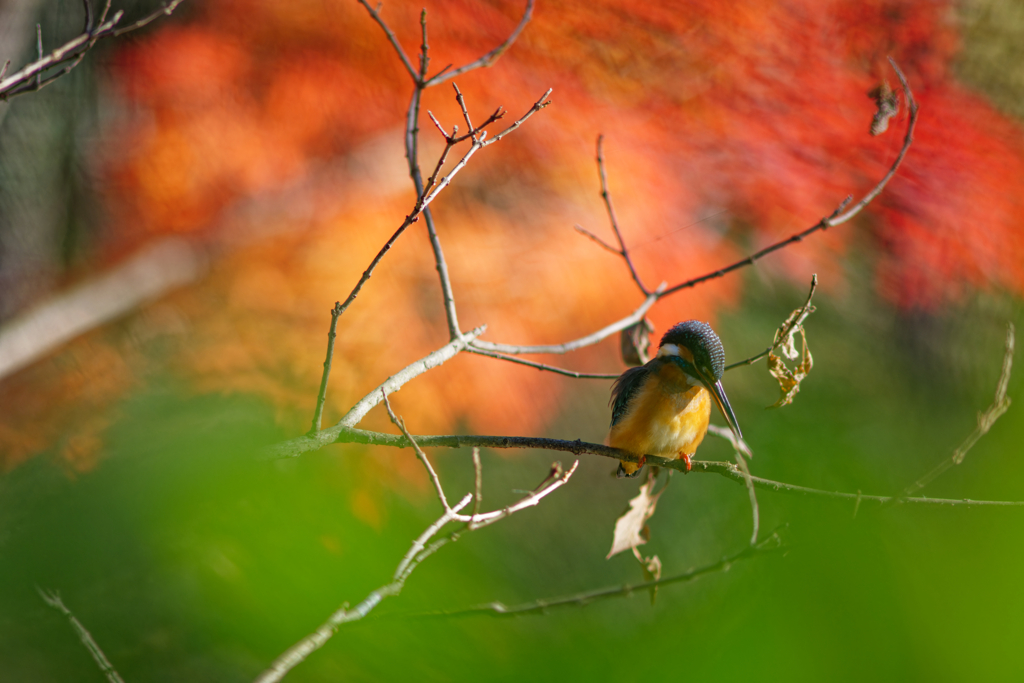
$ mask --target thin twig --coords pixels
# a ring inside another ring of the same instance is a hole
[[[285,457],[296,457],[304,453],[318,450],[324,446],[334,442],[342,430],[353,427],[374,407],[380,403],[382,390],[389,394],[396,392],[407,382],[452,358],[465,348],[468,343],[485,330],[487,326],[481,326],[448,343],[448,344],[407,366],[387,379],[356,403],[336,425],[322,430],[312,435],[307,435],[269,446],[262,453],[263,457],[269,459]]]
[[[481,462],[479,448],[474,447],[472,450],[472,457],[474,468],[474,501],[471,524],[475,522],[479,513],[480,507],[482,503],[482,464]]]
[[[528,0],[523,16],[519,23],[509,36],[502,44],[475,61],[450,71],[451,65],[447,66],[434,76],[425,82],[425,87],[434,86],[473,70],[493,66],[503,53],[509,49],[532,18],[534,0]]]
[[[777,333],[772,345],[760,353],[743,360],[725,366],[724,370],[728,371],[738,367],[750,365],[764,358],[779,348],[788,338],[791,331],[803,322],[814,309],[811,303],[817,284],[817,275],[813,274],[808,296],[798,315]]]
[[[650,292],[642,282],[627,249],[619,227],[608,186],[603,153],[603,135],[599,135],[597,141],[597,160],[601,190],[601,196],[605,204],[609,219],[620,248],[617,253],[624,259],[634,281],[644,295],[648,296]]]
[[[736,562],[773,552],[779,551],[785,548],[777,531],[757,545],[751,545],[734,554],[708,565],[670,576],[637,584],[627,584],[578,593],[573,595],[541,599],[513,606],[509,606],[497,601],[461,610],[444,611],[415,615],[423,617],[455,617],[481,615],[502,616],[521,616],[529,614],[545,614],[551,609],[561,607],[583,607],[597,601],[611,598],[626,597],[657,587],[677,583],[686,583],[711,574],[728,571]]]
[[[447,66],[430,79],[426,79],[429,57],[425,9],[421,15],[422,38],[419,74],[415,69],[394,34],[379,14],[380,5],[374,10],[366,0],[358,0],[382,29],[414,82],[414,90],[407,113],[406,122],[405,144],[410,176],[413,181],[417,196],[421,202],[419,209],[423,214],[441,285],[450,339],[455,340],[461,335],[448,268],[429,204],[443,186],[435,188],[436,176],[442,165],[437,166],[429,183],[424,184],[418,156],[418,122],[423,89],[438,84],[476,68],[492,65],[515,40],[532,16],[533,0],[528,0],[524,18],[502,45],[476,61],[453,71]],[[474,137],[474,145],[460,163],[464,164],[477,149],[475,145],[478,141]],[[449,182],[461,165],[445,178]],[[451,140],[436,121],[447,141]],[[497,139],[512,131],[507,129]],[[469,133],[473,134],[472,125]]]
[[[36,27],[37,39],[37,47],[38,61],[42,61],[44,56],[43,53],[43,46],[41,28],[41,24],[37,23]],[[40,88],[41,80],[41,70],[35,74],[35,87],[37,91]]]
[[[756,545],[759,533],[759,509],[754,482],[747,464],[740,450],[734,450],[735,462],[744,479],[744,482],[747,488],[752,512],[752,534],[750,542],[751,546]]]
[[[64,604],[61,599],[59,592],[55,591],[48,592],[37,586],[37,591],[45,603],[59,612],[66,617],[82,643],[87,649],[97,665],[110,683],[125,683],[105,655],[90,633]]]
[[[465,102],[465,99],[457,84],[453,83],[453,87],[456,94],[456,100],[459,105],[471,136],[474,127],[471,121],[469,112]],[[473,136],[475,141],[476,136]]]
[[[465,498],[450,511],[447,511],[414,541],[409,553],[402,559],[392,581],[372,592],[353,609],[349,609],[347,602],[335,612],[315,631],[301,640],[282,654],[256,679],[254,683],[275,683],[327,642],[343,624],[362,619],[385,599],[399,594],[408,576],[418,563],[427,556],[421,554],[426,543],[442,527],[451,521],[453,514],[469,503],[470,497],[468,493]]]
[[[423,211],[428,236],[434,256],[436,269],[439,277],[450,341],[459,338],[461,331],[458,319],[454,296],[446,261],[430,208],[426,207]],[[424,184],[418,158],[419,111],[423,88],[422,84],[416,84],[407,113],[405,139],[406,155],[411,179],[418,197],[425,196],[427,188]],[[453,136],[457,133],[457,127],[454,127]]]
[[[903,160],[913,140],[913,134],[916,124],[919,107],[914,98],[905,75],[892,57],[888,57],[889,62],[899,78],[909,108],[909,120],[903,145],[893,164],[887,173],[878,184],[857,203],[846,212],[831,220],[830,226],[841,224],[848,221],[858,214],[879,195],[896,172]]]
[[[515,345],[479,340],[472,346],[479,349],[515,355],[548,353],[553,354],[562,354],[595,344],[637,322],[649,308],[661,298],[682,290],[722,276],[751,264],[768,254],[800,241],[815,232],[847,222],[865,208],[883,189],[899,168],[913,140],[913,133],[917,122],[918,108],[908,84],[896,65],[892,62],[901,80],[911,113],[903,145],[896,159],[885,175],[865,197],[848,211],[844,212],[852,200],[852,196],[848,197],[829,215],[807,229],[728,266],[668,288],[660,288],[649,296],[642,306],[632,314],[589,335],[563,344],[543,345]],[[755,362],[768,353],[754,357],[749,362]]]
[[[813,226],[784,240],[776,243],[726,267],[668,288],[662,295],[665,296],[710,280],[721,277],[737,269],[751,265],[762,257],[800,241],[815,232],[846,223],[861,212],[871,201],[879,195],[900,166],[913,140],[913,133],[917,122],[918,108],[906,79],[894,60],[890,57],[889,61],[899,77],[909,105],[910,115],[903,145],[898,155],[886,174],[863,198],[847,211],[843,212],[851,200],[850,196],[829,216],[822,219]]]
[[[577,459],[568,470],[564,470],[559,462],[553,463],[548,477],[540,484],[536,490],[516,503],[500,510],[468,516],[460,515],[456,519],[466,522],[468,529],[473,530],[487,526],[529,507],[538,505],[542,499],[568,482],[575,472],[579,463]]]
[[[464,168],[473,154],[480,149],[496,141],[497,137],[490,140],[479,142],[475,140],[464,156],[445,176],[435,183],[434,179],[449,151],[452,143],[446,146],[431,182],[432,187],[427,191],[421,191],[412,210],[372,260],[348,296],[340,306],[338,316],[342,315],[355,300],[363,287],[372,275],[375,269],[397,240],[419,217],[440,192],[451,183],[456,174]],[[546,105],[545,98],[547,94],[525,115],[511,127],[502,133],[503,135],[516,127],[539,109]],[[410,159],[415,157],[415,142],[410,147]],[[501,117],[493,116],[487,122],[492,122]],[[417,163],[414,169],[418,176],[419,171]],[[459,336],[457,329],[452,338]],[[416,186],[422,186],[421,180]]]
[[[548,99],[552,92],[550,87],[534,104],[526,113],[507,128],[488,140],[481,142],[482,146],[488,146],[496,143],[519,128],[527,120],[537,112],[551,104],[551,100]]]
[[[381,392],[384,403],[391,422],[397,426],[406,438],[412,445],[417,457],[426,469],[445,512],[450,512],[451,508],[447,500],[439,478],[428,458],[408,431],[402,418],[396,416],[393,411],[387,396],[382,388]]]
[[[584,373],[535,362],[500,353],[478,349],[471,345],[466,349],[468,352],[535,368],[539,370],[547,371],[562,375],[579,379],[617,379],[621,373],[610,374],[606,373]]]
[[[95,28],[90,28],[93,21],[90,7],[86,1],[86,31],[63,44],[47,55],[43,55],[41,30],[37,25],[37,59],[7,76],[8,66],[0,71],[0,102],[25,93],[38,91],[68,73],[82,61],[88,51],[101,39],[120,36],[140,28],[160,17],[170,15],[184,0],[174,0],[131,24],[117,28],[124,15],[120,10],[107,20],[110,4],[108,0],[96,22]],[[49,70],[59,68],[56,72]]]
[[[304,638],[279,657],[256,679],[256,683],[270,683],[278,681],[333,636],[340,624],[362,619],[384,599],[399,594],[409,576],[421,562],[445,545],[459,539],[458,531],[432,541],[450,522],[463,522],[468,532],[487,526],[526,508],[538,505],[542,499],[568,482],[579,464],[578,459],[569,470],[563,472],[558,462],[553,465],[550,473],[538,488],[511,506],[486,513],[480,513],[476,505],[471,515],[459,514],[473,499],[480,500],[479,473],[476,494],[468,493],[454,506],[448,507],[439,481],[427,459],[418,448],[413,437],[406,431],[400,419],[396,418],[388,405],[389,413],[417,451],[431,475],[445,510],[444,514],[415,539],[395,570],[391,582],[374,591],[352,611],[344,605],[313,633]],[[481,469],[477,461],[477,473]]]
[[[334,350],[337,324],[341,311],[340,302],[336,302],[331,312],[331,323],[329,328],[327,348],[320,387],[318,392],[317,403],[309,434],[314,434],[320,430],[323,409],[325,404],[327,387],[330,374]]]
[[[1008,323],[1001,372],[998,380],[993,402],[985,411],[977,415],[977,426],[971,433],[954,451],[950,457],[945,459],[930,471],[902,490],[896,498],[898,501],[918,491],[952,467],[961,463],[971,449],[991,428],[999,418],[1008,410],[1012,401],[1006,394],[1011,374],[1015,342],[1015,331],[1013,323]]]
[[[419,75],[409,59],[395,35],[381,17],[379,13],[380,5],[375,9],[365,0],[357,0],[367,11],[371,17],[381,28],[411,77],[418,86],[421,83]]]
[[[621,252],[616,248],[605,242],[593,233],[577,224],[573,226],[576,231],[589,238],[600,246],[613,254],[621,256]]]
[[[416,87],[420,88],[425,81],[429,63],[429,52],[427,24],[427,11],[425,7],[421,11],[420,21],[422,37],[420,57],[420,66],[418,78],[416,80]]]
[[[99,23],[103,23],[110,9],[112,4],[112,0],[104,0],[104,5],[99,17]]]
[[[475,349],[516,355],[525,354],[563,354],[596,344],[608,337],[642,320],[647,311],[657,302],[660,294],[656,291],[649,296],[632,314],[591,334],[572,341],[561,344],[549,345],[511,345],[479,340],[475,341],[471,346]]]
[[[91,33],[93,25],[92,7],[91,6],[90,0],[83,0],[84,12],[84,22],[83,33],[87,34]],[[0,75],[0,79],[2,79],[2,75]]]

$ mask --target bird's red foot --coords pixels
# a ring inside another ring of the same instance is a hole
[[[691,455],[682,452],[681,457],[685,463],[686,467],[686,471],[687,473],[691,471],[692,465]]]

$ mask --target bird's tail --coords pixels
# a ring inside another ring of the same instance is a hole
[[[620,462],[617,470],[616,477],[619,478],[634,478],[638,477],[642,469],[642,465],[635,463],[630,463]],[[627,466],[628,468],[633,471],[627,470]]]

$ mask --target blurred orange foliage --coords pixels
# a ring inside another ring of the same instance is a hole
[[[1024,141],[1020,128],[954,81],[950,67],[959,43],[951,3],[917,0],[647,2],[596,0],[583,4],[540,0],[533,21],[497,66],[457,78],[477,121],[501,104],[516,119],[550,86],[555,103],[504,141],[479,153],[433,205],[464,330],[487,323],[486,339],[515,343],[558,343],[590,332],[630,312],[642,300],[620,260],[573,232],[575,222],[611,240],[598,190],[593,143],[604,132],[609,181],[626,239],[648,287],[700,275],[812,224],[850,193],[860,196],[884,174],[901,146],[905,109],[886,136],[867,135],[874,107],[866,93],[885,78],[896,84],[885,58],[892,55],[907,74],[923,109],[916,141],[900,173],[859,222],[822,234],[767,259],[762,267],[806,282],[811,271],[836,273],[849,243],[865,229],[878,246],[878,282],[884,295],[901,306],[935,307],[976,286],[1024,292],[1023,236],[1018,224],[1024,192]],[[193,6],[185,22],[163,25],[146,40],[121,46],[108,84],[110,101],[120,112],[103,143],[107,153],[100,169],[112,222],[105,251],[109,259],[161,234],[188,233],[216,258],[208,278],[173,301],[190,325],[169,362],[200,391],[252,393],[270,399],[293,434],[305,430],[315,401],[331,304],[347,295],[370,260],[412,207],[414,198],[403,156],[402,131],[412,83],[381,32],[356,2],[210,0]],[[340,324],[325,425],[390,374],[448,341],[433,259],[421,220],[400,239]],[[543,430],[566,380],[517,366],[465,354],[405,386],[393,402],[414,432],[472,431],[529,435]],[[520,0],[388,2],[382,13],[414,61],[419,43],[419,9],[427,4],[432,70],[473,60],[503,41],[523,12]],[[739,277],[731,277],[674,295],[651,311],[659,330],[683,318],[709,319],[741,295]],[[13,417],[28,425],[9,467],[64,431],[89,433],[88,422],[44,419],[17,405]],[[593,371],[618,372],[613,341],[561,360],[562,365]],[[423,102],[447,128],[462,121],[449,84],[428,91]],[[420,122],[422,163],[428,172],[442,145],[424,112]],[[115,401],[119,391],[91,388],[65,396],[97,410]],[[130,363],[111,375],[126,390],[138,372]],[[385,414],[374,410],[364,425],[391,431]],[[418,471],[412,458],[395,458],[396,468]],[[0,400],[7,405],[23,394],[7,387]],[[838,275],[823,278],[824,288],[839,286]]]

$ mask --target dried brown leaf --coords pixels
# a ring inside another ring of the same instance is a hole
[[[655,479],[649,472],[647,480],[640,488],[638,495],[629,501],[629,508],[616,522],[613,537],[613,544],[606,559],[626,550],[634,549],[648,541],[649,531],[645,532],[646,521],[653,516],[657,502],[664,489],[654,494]]]
[[[873,117],[869,133],[874,136],[880,135],[888,130],[890,120],[899,112],[899,98],[892,90],[887,81],[883,81],[880,85],[869,92],[868,96],[875,100],[877,109]]]
[[[654,325],[644,317],[641,321],[624,329],[620,333],[620,349],[622,358],[625,364],[631,366],[644,364],[650,360],[649,352],[650,348],[650,341],[649,334],[654,331]]]
[[[770,408],[777,408],[791,404],[799,390],[800,384],[808,375],[813,367],[813,358],[807,345],[805,332],[802,326],[797,326],[792,329],[791,335],[787,341],[788,347],[783,349],[783,354],[792,360],[799,357],[800,361],[793,370],[789,369],[781,357],[769,352],[767,362],[769,372],[779,383],[781,397]],[[797,332],[801,335],[801,352],[797,355],[793,338]],[[792,355],[788,354],[791,348]]]

